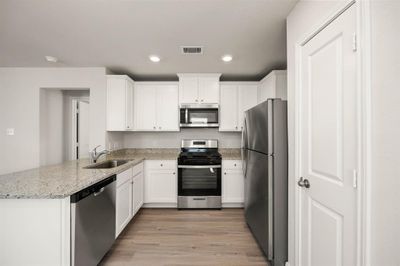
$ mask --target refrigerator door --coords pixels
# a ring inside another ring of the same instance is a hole
[[[272,154],[273,151],[270,149],[273,147],[269,147],[269,143],[268,139],[270,138],[269,134],[268,125],[270,119],[271,113],[269,111],[270,107],[268,106],[272,105],[272,100],[268,100],[262,103],[261,103],[245,112],[245,117],[244,124],[246,132],[244,142],[245,140],[245,148],[267,154]]]
[[[272,174],[272,157],[268,155],[253,151],[247,149],[247,168],[245,178],[245,217],[247,223],[259,245],[267,256],[270,261],[273,257],[273,213]]]

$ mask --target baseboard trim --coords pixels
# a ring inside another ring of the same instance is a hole
[[[177,208],[177,203],[144,203],[142,207],[143,208]]]
[[[222,203],[222,208],[242,208],[244,207],[244,203]]]

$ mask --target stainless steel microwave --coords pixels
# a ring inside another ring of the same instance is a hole
[[[181,105],[180,110],[180,128],[191,127],[219,127],[218,104],[184,104],[186,105]]]

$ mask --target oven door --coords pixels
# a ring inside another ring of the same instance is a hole
[[[208,107],[200,108],[196,107],[196,108],[187,107],[180,109],[180,127],[219,127],[218,112],[218,107]]]
[[[178,196],[221,196],[221,165],[178,165]]]

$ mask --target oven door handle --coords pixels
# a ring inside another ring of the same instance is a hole
[[[200,169],[217,168],[221,168],[221,165],[178,165],[178,168],[189,169]]]

